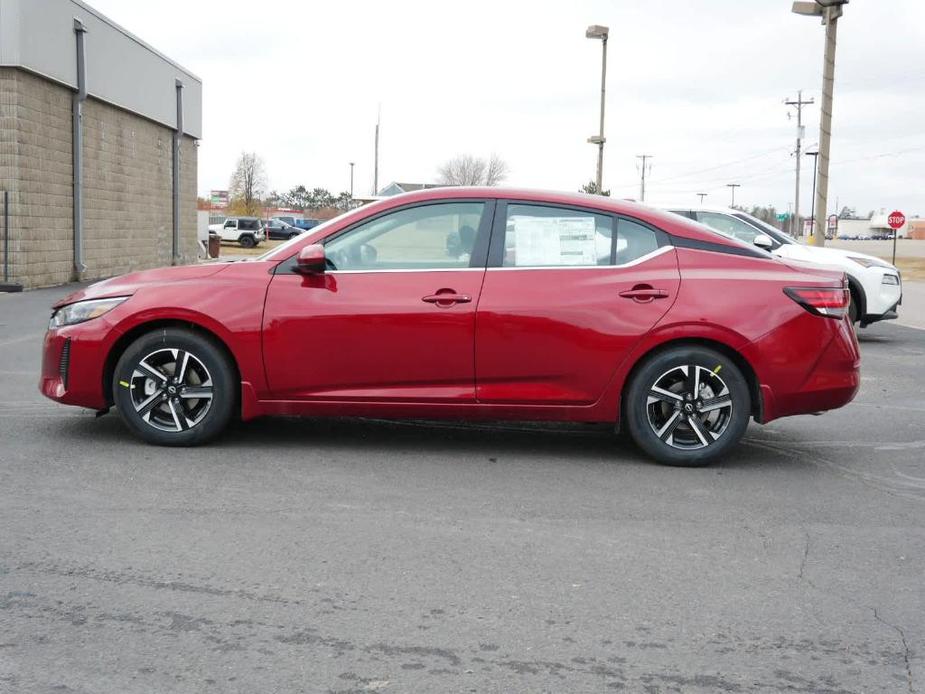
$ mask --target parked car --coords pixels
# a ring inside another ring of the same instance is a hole
[[[788,415],[816,413],[846,405],[858,391],[860,358],[856,337],[846,317],[850,297],[844,273],[775,256],[674,214],[600,196],[486,188],[425,189],[388,198],[344,214],[251,260],[139,271],[84,287],[55,304],[45,342],[40,392],[56,401],[104,411],[114,405],[130,431],[149,443],[179,446],[201,444],[217,436],[235,415],[245,420],[264,415],[601,421],[626,430],[643,451],[661,463],[699,466],[733,449],[752,418],[763,423]]]
[[[224,223],[209,225],[209,231],[217,234],[225,241],[236,242],[246,248],[253,248],[266,239],[265,231],[260,219],[253,217],[233,217],[226,219]]]
[[[782,231],[742,211],[730,208],[716,207],[664,206],[664,209],[700,222],[722,234],[766,249],[780,257],[819,263],[836,267],[847,274],[851,296],[850,319],[862,327],[878,321],[897,318],[902,299],[901,274],[895,266],[876,257],[851,250],[811,246],[799,243]]]
[[[271,218],[265,227],[265,231],[268,238],[272,240],[279,239],[290,239],[302,233],[304,231],[296,227],[283,221],[279,218]]]
[[[294,223],[295,226],[302,230],[308,230],[313,228],[317,226],[321,223],[320,220],[314,219],[296,219]]]

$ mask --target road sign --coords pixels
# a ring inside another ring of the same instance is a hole
[[[778,213],[776,219],[777,217],[777,221],[782,222],[786,221],[789,217],[789,213]]]
[[[896,210],[891,213],[888,218],[888,224],[893,230],[893,245],[892,264],[895,265],[896,261],[896,243],[898,235],[898,230],[905,224],[906,220],[905,215],[900,211]]]

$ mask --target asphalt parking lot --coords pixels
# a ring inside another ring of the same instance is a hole
[[[0,692],[527,692],[924,692],[925,674],[925,331],[890,323],[862,331],[863,384],[855,403],[824,416],[791,418],[751,428],[733,458],[703,470],[672,469],[648,463],[627,441],[596,427],[398,423],[363,420],[264,420],[242,425],[211,447],[185,450],[150,448],[131,439],[115,414],[104,417],[47,402],[36,391],[42,334],[59,287],[0,298]]]

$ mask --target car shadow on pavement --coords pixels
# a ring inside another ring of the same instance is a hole
[[[116,447],[122,455],[135,455],[144,450],[146,456],[171,458],[176,456],[209,459],[244,455],[255,460],[268,455],[278,459],[293,459],[308,453],[332,456],[380,457],[385,456],[424,456],[436,459],[469,459],[494,463],[512,458],[558,464],[614,464],[659,467],[636,448],[627,435],[614,433],[612,426],[605,424],[574,424],[519,422],[475,422],[415,420],[398,421],[362,418],[312,418],[270,417],[232,424],[227,432],[207,446],[195,448],[160,448],[144,444],[133,437],[114,413],[102,418],[74,417],[55,423],[58,437],[71,440],[64,445]],[[783,468],[813,468],[812,463],[792,454],[799,449],[799,441],[790,441],[791,453],[784,455],[762,446],[750,445],[748,438],[712,467],[725,469],[758,468],[779,470]],[[753,436],[761,430],[753,424],[748,431]]]

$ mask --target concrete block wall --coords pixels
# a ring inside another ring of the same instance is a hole
[[[10,192],[10,279],[27,287],[49,286],[71,280],[73,215],[72,198],[71,95],[70,90],[21,70],[0,67],[0,189]]]
[[[84,261],[87,267],[82,279],[96,279],[171,263],[172,227],[172,130],[135,114],[91,98],[84,105]],[[71,89],[16,68],[0,68],[0,188],[11,192],[11,279],[29,288],[65,283],[73,278],[73,205],[72,190]],[[194,262],[197,256],[196,220],[197,145],[193,139],[185,136],[181,148],[181,262]]]

